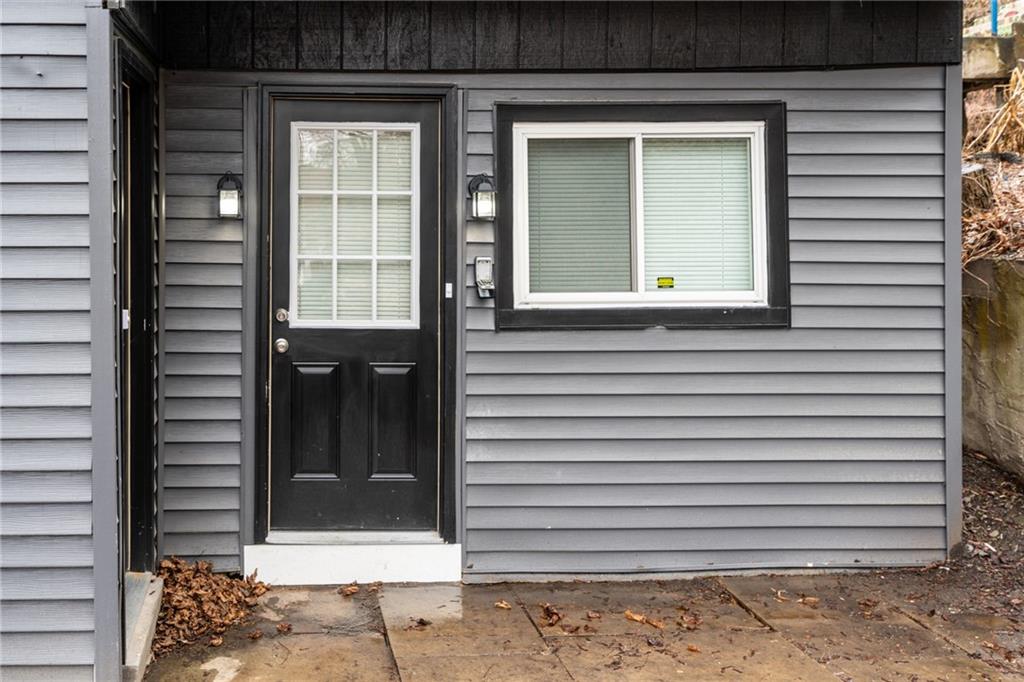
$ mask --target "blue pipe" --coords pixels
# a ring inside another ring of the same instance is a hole
[[[998,35],[998,22],[999,0],[991,0],[990,4],[991,24],[991,32],[993,36]]]

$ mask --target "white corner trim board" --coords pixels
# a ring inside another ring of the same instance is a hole
[[[262,544],[244,546],[244,570],[247,575],[256,570],[259,579],[275,585],[323,585],[356,582],[449,582],[461,580],[461,544],[358,544],[336,545],[312,544]]]

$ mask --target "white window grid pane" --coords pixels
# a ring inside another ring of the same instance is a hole
[[[417,198],[418,188],[418,124],[357,124],[335,125],[293,123],[291,261],[290,307],[295,311],[291,326],[358,328],[363,327],[418,327],[419,307],[418,293],[419,209]],[[308,190],[299,188],[297,181],[297,153],[295,144],[300,131],[325,128],[333,131],[335,152],[332,156],[332,190]],[[300,262],[310,260],[330,262],[332,266],[332,317],[322,319],[302,319],[297,306],[298,286],[296,275]],[[299,253],[297,205],[301,196],[330,196],[332,206],[332,251],[330,255]],[[337,149],[341,132],[369,132],[372,136],[371,178],[373,186],[368,190],[343,190],[338,188],[339,174]],[[338,320],[338,265],[345,262],[369,262],[371,268],[370,279],[371,318],[366,320]],[[371,202],[371,249],[368,255],[339,255],[339,222],[338,199],[345,196],[369,197]],[[409,133],[411,143],[409,164],[412,170],[409,189],[395,190],[379,190],[378,145],[381,131],[399,131]],[[378,244],[379,220],[378,197],[403,196],[410,198],[410,254],[380,253]],[[410,319],[381,319],[378,313],[378,262],[410,262],[410,287],[408,291]]]

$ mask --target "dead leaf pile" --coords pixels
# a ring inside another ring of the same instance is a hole
[[[242,621],[256,604],[258,598],[270,588],[255,578],[255,574],[247,577],[234,577],[213,572],[211,564],[203,561],[191,563],[175,557],[161,560],[158,576],[164,581],[161,609],[153,644],[154,655],[161,656],[181,646],[192,643],[209,636],[211,646],[219,646],[223,641],[221,635],[231,626]]]

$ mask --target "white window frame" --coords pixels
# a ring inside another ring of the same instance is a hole
[[[378,329],[418,329],[420,325],[420,173],[420,124],[395,122],[311,122],[297,121],[291,123],[290,198],[289,310],[293,311],[288,326],[297,328]],[[334,131],[333,173],[332,190],[298,190],[299,153],[299,131],[313,129]],[[332,196],[332,254],[300,256],[298,252],[298,200],[300,195]],[[338,190],[337,134],[348,131],[373,132],[372,155],[372,186],[370,190]],[[298,265],[300,260],[325,261],[332,262],[332,320],[298,320]],[[337,264],[341,261],[367,261],[371,263],[371,320],[337,320]],[[379,196],[409,196],[411,203],[411,256],[377,255],[378,219],[378,200]],[[371,200],[371,247],[369,256],[339,256],[338,251],[338,200],[339,196],[369,196]],[[411,261],[410,320],[377,320],[377,266],[379,261],[388,262]],[[379,131],[403,131],[411,133],[410,190],[378,190],[377,141]]]
[[[724,122],[522,122],[513,124],[513,215],[514,304],[516,309],[539,309],[649,307],[768,307],[767,199],[765,173],[765,121],[729,121]],[[647,291],[645,279],[643,192],[643,139],[658,138],[738,138],[750,140],[750,157],[753,289],[741,291],[687,291],[666,289]],[[528,143],[530,139],[568,139],[572,138],[612,138],[632,140],[632,168],[631,207],[634,217],[631,254],[636,292],[530,292],[529,252]]]

